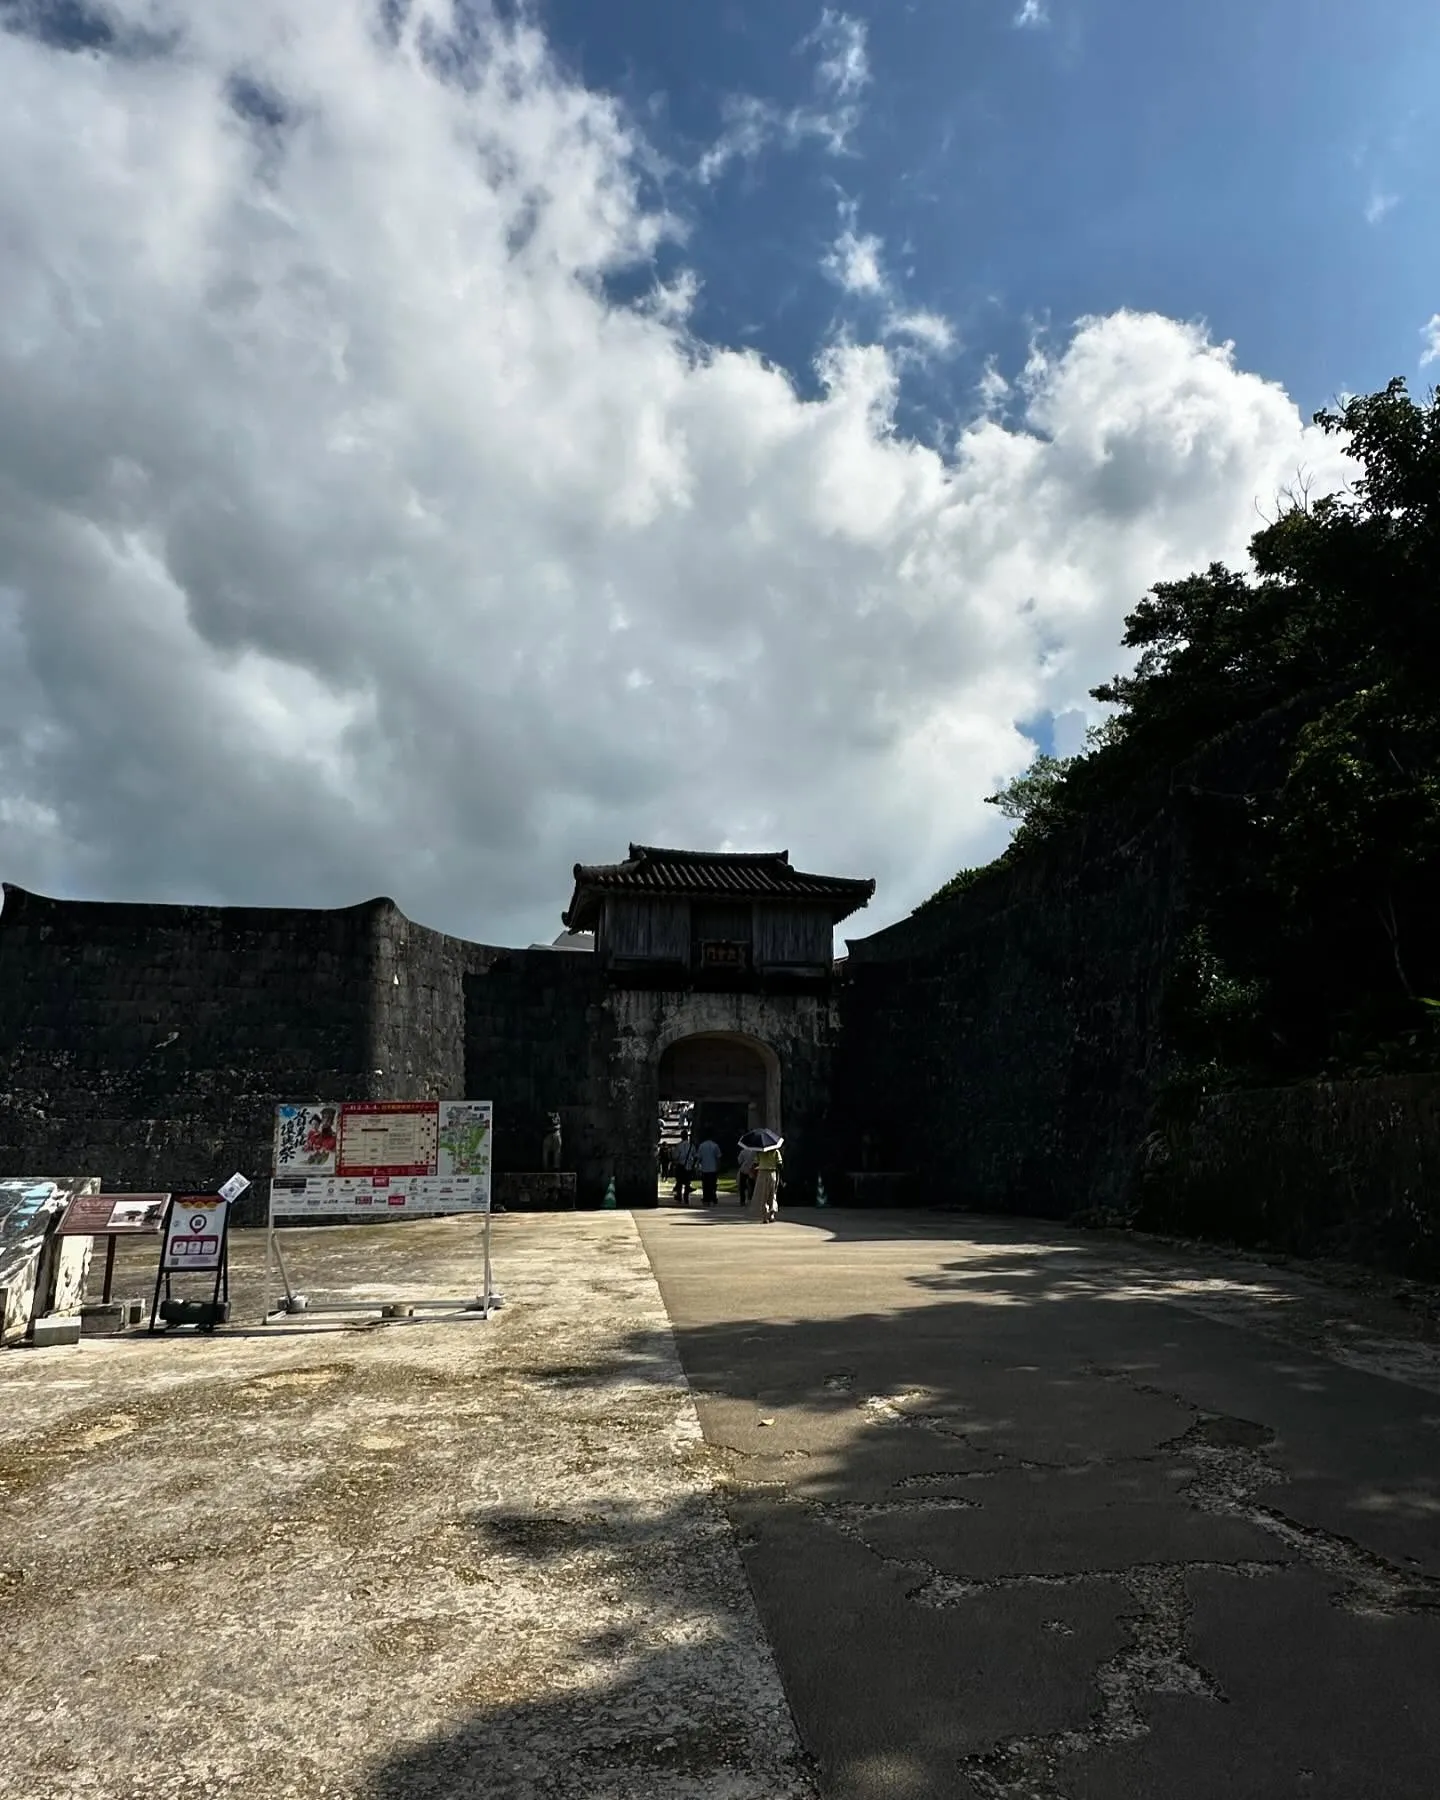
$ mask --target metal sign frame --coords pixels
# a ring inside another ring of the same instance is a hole
[[[207,1195],[173,1195],[166,1208],[162,1225],[160,1254],[148,1330],[154,1334],[161,1308],[162,1286],[166,1303],[172,1302],[171,1279],[178,1273],[213,1274],[214,1278],[207,1321],[194,1321],[204,1333],[213,1333],[219,1320],[229,1311],[228,1249],[230,1202],[218,1194]],[[211,1221],[219,1240],[212,1264],[207,1250],[199,1266],[176,1261],[171,1252],[172,1235],[171,1226],[178,1213],[183,1213],[188,1209],[198,1216],[202,1213],[214,1215]],[[167,1321],[167,1328],[173,1328],[179,1321]]]
[[[443,1100],[439,1101],[287,1102],[277,1107],[274,1173],[269,1185],[262,1324],[317,1314],[376,1313],[394,1317],[419,1310],[476,1313],[487,1319],[502,1302],[494,1288],[491,1250],[493,1102]],[[291,1283],[279,1239],[281,1217],[292,1226],[328,1221],[365,1225],[402,1216],[435,1218],[475,1213],[483,1218],[483,1288],[476,1296],[338,1301],[313,1306]],[[277,1270],[284,1287],[283,1303],[270,1306],[272,1272]]]

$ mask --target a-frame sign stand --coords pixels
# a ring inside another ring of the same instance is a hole
[[[172,1197],[164,1218],[162,1246],[148,1330],[154,1333],[160,1320],[168,1330],[191,1324],[204,1333],[213,1333],[217,1325],[227,1322],[229,1312],[228,1247],[229,1201],[218,1195]],[[174,1274],[213,1273],[213,1287],[209,1301],[173,1295],[171,1285]]]

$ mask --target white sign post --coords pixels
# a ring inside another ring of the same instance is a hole
[[[471,1298],[406,1301],[405,1305],[481,1311],[487,1319],[497,1301],[493,1291],[490,1254],[492,1103],[483,1100],[282,1103],[276,1110],[274,1173],[270,1185],[265,1274],[267,1321],[302,1311],[371,1312],[387,1304],[380,1301],[350,1301],[312,1308],[292,1288],[277,1239],[277,1223],[339,1222],[376,1224],[405,1217],[435,1217],[474,1212],[484,1217],[484,1293]],[[285,1302],[277,1312],[268,1311],[272,1262],[277,1265],[285,1288]]]

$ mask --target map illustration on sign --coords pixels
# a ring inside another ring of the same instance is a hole
[[[490,1168],[492,1107],[490,1102],[449,1101],[440,1103],[439,1118],[437,1172],[441,1175],[488,1177]]]

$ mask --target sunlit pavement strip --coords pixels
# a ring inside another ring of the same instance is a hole
[[[0,1363],[0,1600],[7,1680],[0,1692],[0,1797],[211,1795],[321,1799],[498,1796],[801,1800],[813,1791],[729,1530],[712,1498],[712,1471],[655,1282],[629,1215],[614,1214],[498,1218],[494,1258],[507,1305],[494,1319],[259,1328],[259,1237],[238,1238],[234,1289],[240,1330],[5,1353]],[[452,1220],[381,1231],[330,1230],[286,1236],[296,1287],[391,1297],[475,1291],[481,1271],[475,1224]]]

